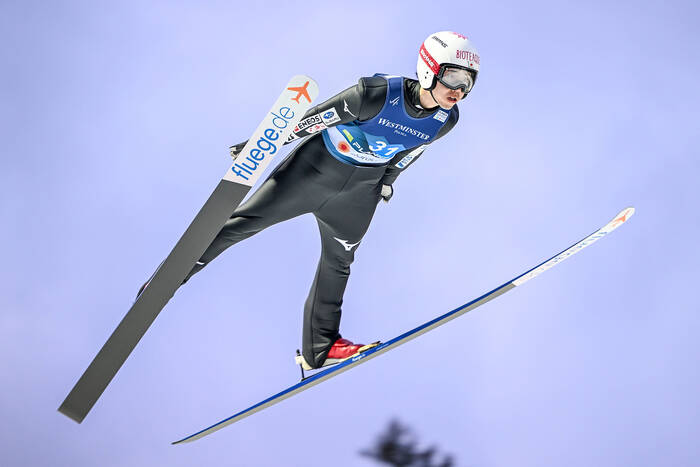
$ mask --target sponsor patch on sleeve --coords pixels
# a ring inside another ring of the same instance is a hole
[[[294,130],[295,133],[304,130],[313,125],[322,124],[322,120],[320,115],[316,114],[308,117],[298,123]]]
[[[313,134],[323,130],[327,128],[327,126],[326,125],[322,123],[318,123],[308,127],[305,129],[308,135],[309,134]]]
[[[409,153],[396,164],[396,168],[402,169],[406,167],[415,157],[419,156],[423,152],[426,145],[421,145]]]
[[[335,108],[333,107],[322,113],[321,116],[322,120],[324,124],[328,125],[332,124],[341,120]]]

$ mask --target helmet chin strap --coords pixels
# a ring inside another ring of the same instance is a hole
[[[441,107],[437,100],[433,94],[433,89],[435,88],[436,84],[436,82],[434,82],[433,87],[432,87],[428,90],[433,100],[438,107]]]
[[[440,105],[437,101],[433,94],[433,90],[431,89],[430,88],[429,92],[431,96],[431,97],[438,106],[440,106]]]
[[[432,99],[437,106],[438,107],[442,108],[433,94],[433,89],[435,88],[435,84],[434,83],[433,87],[427,89],[425,88],[420,87],[419,99],[420,101],[420,93],[427,91],[430,95]]]

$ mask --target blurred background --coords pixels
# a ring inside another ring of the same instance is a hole
[[[240,465],[245,466],[374,466],[379,460],[369,454],[396,419],[413,431],[419,452],[433,445],[458,466],[698,466],[700,425],[699,302],[695,288],[699,250],[698,182],[698,4],[690,1],[553,2],[330,2],[8,1],[0,3],[0,203],[3,268],[0,284],[0,464],[10,466]],[[229,166],[228,146],[247,139],[293,74],[309,74],[320,84],[319,102],[377,72],[414,77],[418,50],[425,37],[445,29],[467,34],[481,53],[481,71],[473,92],[460,105],[460,124],[397,180],[392,201],[381,205],[356,257],[344,302],[343,336],[358,341],[388,340],[507,281],[605,224],[624,207],[635,206],[638,214],[613,234],[549,272],[451,323],[382,356],[195,443],[173,447],[169,443],[212,424],[297,382],[300,373],[292,359],[301,342],[302,309],[321,249],[316,224],[310,214],[273,227],[227,251],[174,296],[81,426],[56,412],[59,405],[130,306],[138,288],[166,256]],[[230,286],[243,270],[249,279],[244,290]]]

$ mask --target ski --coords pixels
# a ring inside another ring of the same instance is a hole
[[[311,105],[318,94],[318,86],[314,80],[304,75],[297,75],[291,79],[273,106],[245,145],[241,152],[163,263],[159,266],[148,284],[57,410],[79,423],[84,419],[157,316],[250,190]]]
[[[634,208],[630,207],[620,212],[616,217],[603,227],[531,269],[485,294],[455,309],[356,356],[304,379],[300,382],[236,414],[198,432],[174,442],[171,444],[179,444],[195,441],[216,431],[316,385],[411,340],[448,322],[524,283],[585,248],[611,232],[621,225],[634,214]]]

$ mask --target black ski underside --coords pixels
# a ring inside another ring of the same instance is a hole
[[[149,284],[135,302],[58,409],[62,413],[79,423],[84,419],[153,322],[226,222],[252,187],[222,179],[171,252],[156,272]]]

